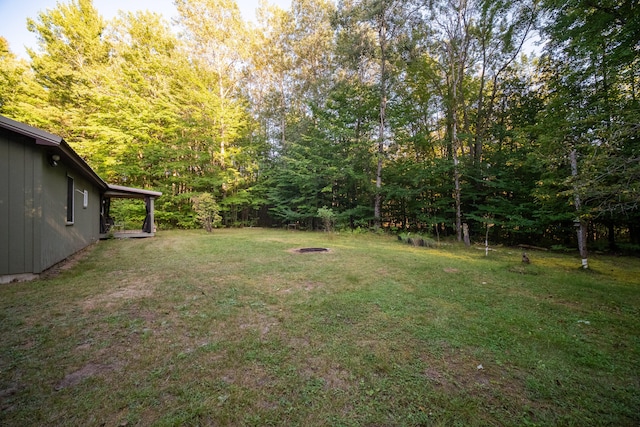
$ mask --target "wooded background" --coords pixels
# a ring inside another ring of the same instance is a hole
[[[175,0],[179,16],[172,23],[153,13],[124,13],[107,22],[89,0],[72,0],[29,19],[28,28],[37,35],[39,48],[29,51],[30,61],[19,60],[0,36],[0,113],[64,137],[107,182],[163,191],[155,209],[159,228],[196,226],[193,199],[202,193],[213,194],[225,226],[294,224],[311,229],[322,227],[318,209],[331,210],[337,227],[402,229],[461,239],[462,223],[468,224],[473,239],[483,240],[488,229],[491,242],[575,246],[575,225],[584,224],[591,245],[640,249],[640,104],[640,7],[636,1],[600,0],[341,0],[293,0],[289,11],[266,5],[259,10],[257,24],[244,22],[234,0]],[[121,206],[124,215],[135,216],[137,207]],[[578,164],[573,172],[570,160],[573,151]],[[538,40],[538,55],[530,49]]]

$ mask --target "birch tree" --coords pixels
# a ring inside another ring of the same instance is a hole
[[[543,2],[547,16],[544,33],[548,38],[542,70],[549,91],[542,135],[555,152],[568,157],[575,149],[579,160],[578,172],[567,179],[567,197],[571,192],[579,194],[583,214],[582,221],[589,220],[589,225],[603,224],[608,227],[610,245],[614,246],[615,227],[628,228],[631,242],[640,244],[640,228],[636,225],[640,216],[640,141],[637,136],[640,122],[638,92],[640,85],[640,31],[640,10],[637,2],[594,2],[586,0],[556,1],[548,0]]]
[[[242,75],[248,56],[247,30],[239,9],[235,0],[176,0],[176,6],[180,16],[179,22],[186,30],[184,34],[192,51],[194,60],[203,65],[203,70],[209,70],[215,74],[215,88],[210,86],[207,90],[216,90],[220,101],[219,108],[213,111],[202,111],[203,116],[210,117],[212,128],[216,133],[213,137],[219,142],[219,162],[222,167],[227,167],[226,150],[237,135],[237,122],[228,117],[235,114],[238,107],[236,102]]]
[[[382,220],[382,202],[383,168],[387,148],[391,144],[392,136],[388,124],[387,112],[390,92],[392,58],[394,46],[410,28],[409,19],[412,3],[395,0],[362,0],[360,1],[344,1],[339,3],[340,18],[339,22],[341,27],[342,37],[356,40],[352,54],[357,60],[354,66],[359,67],[366,64],[361,61],[365,58],[369,59],[368,65],[372,67],[370,71],[373,75],[378,88],[379,98],[379,108],[377,137],[375,142],[376,160],[374,207],[373,219],[375,228],[380,228]]]
[[[462,190],[460,157],[463,149],[459,136],[462,118],[465,113],[465,101],[464,80],[475,61],[473,45],[475,41],[473,35],[472,0],[442,0],[431,3],[431,17],[434,23],[433,28],[434,32],[431,44],[434,50],[434,55],[440,62],[443,81],[443,94],[447,134],[449,142],[449,154],[453,164],[453,195],[455,210],[455,228],[458,241],[462,241]]]

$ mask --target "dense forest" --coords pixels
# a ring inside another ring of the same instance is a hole
[[[522,243],[576,247],[577,228],[594,248],[640,248],[640,3],[629,0],[293,0],[289,11],[263,3],[255,23],[244,21],[234,0],[174,0],[179,15],[168,21],[153,12],[123,13],[113,20],[103,19],[90,0],[70,0],[27,21],[28,29],[36,34],[39,48],[28,51],[30,61],[20,60],[0,36],[0,114],[63,136],[107,182],[162,191],[155,208],[159,228],[196,226],[194,203],[202,193],[214,196],[223,226],[296,224],[307,229],[321,228],[328,216],[339,228],[401,230],[462,239],[462,229],[468,228],[472,239],[508,244]]]

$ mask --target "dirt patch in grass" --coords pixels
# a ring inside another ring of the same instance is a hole
[[[522,406],[530,408],[535,412],[539,409],[544,410],[544,402],[537,402],[530,399],[526,384],[526,374],[511,365],[499,365],[490,361],[481,361],[472,355],[472,350],[456,349],[444,344],[442,354],[422,354],[421,359],[426,366],[423,372],[424,378],[437,390],[451,397],[465,395],[469,395],[478,400],[482,407],[495,411],[516,411]]]
[[[119,364],[108,364],[108,365],[93,363],[88,363],[79,369],[66,375],[54,388],[57,391],[74,386],[88,378],[105,374],[123,367]]]
[[[250,364],[252,365],[245,366],[243,370],[229,369],[222,372],[219,378],[227,384],[233,384],[247,388],[252,390],[256,390],[277,382],[277,379],[268,373],[264,367],[257,364]]]
[[[429,382],[437,386],[447,386],[448,382],[444,374],[441,370],[431,366],[426,368],[424,372],[424,376],[429,380]]]
[[[258,332],[261,338],[263,338],[271,331],[279,326],[279,322],[278,319],[265,315],[265,314],[248,311],[246,315],[240,317],[242,322],[238,326],[240,330],[245,330]]]
[[[82,305],[84,311],[90,311],[100,307],[104,307],[108,308],[113,306],[116,302],[136,300],[153,296],[153,285],[154,281],[151,277],[144,280],[139,280],[134,283],[130,283],[128,280],[123,281],[124,286],[118,288],[109,293],[96,295],[85,300]]]
[[[349,391],[354,385],[349,371],[339,366],[329,365],[327,359],[318,357],[312,357],[307,360],[307,363],[301,373],[302,377],[308,380],[315,379],[321,379],[325,390],[334,390]]]

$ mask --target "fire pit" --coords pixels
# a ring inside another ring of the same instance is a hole
[[[311,253],[324,252],[328,252],[329,250],[328,248],[312,247],[308,248],[300,248],[296,250],[296,252],[301,253]]]

